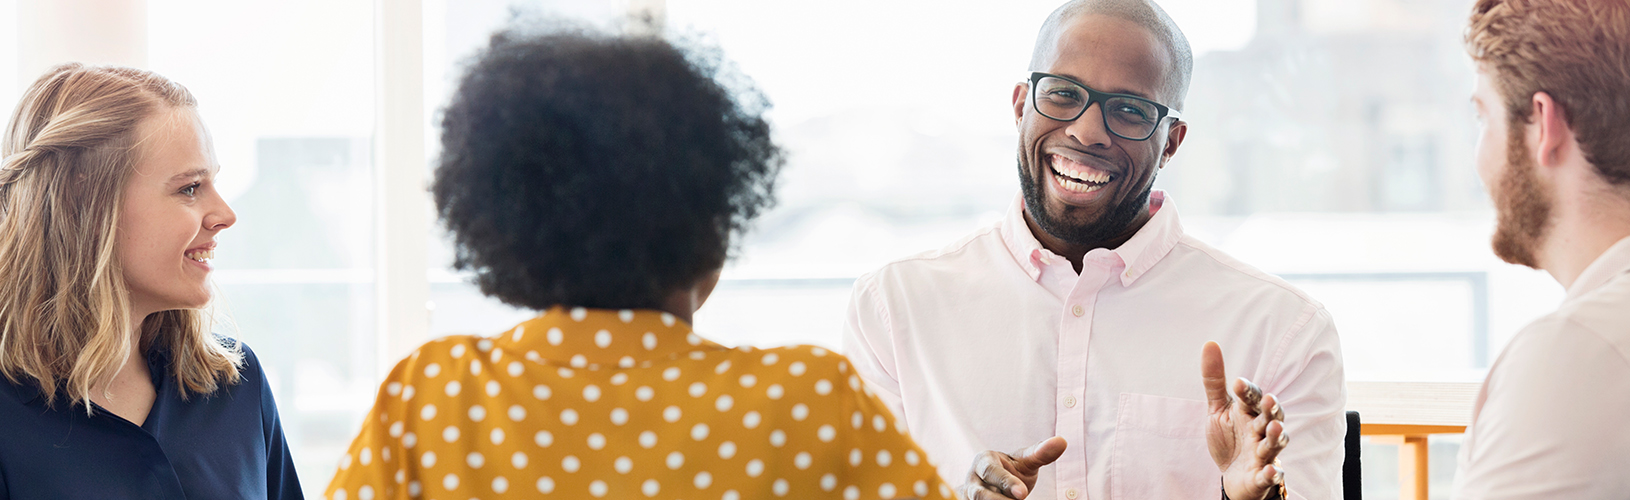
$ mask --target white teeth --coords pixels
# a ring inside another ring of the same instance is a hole
[[[1051,155],[1051,162],[1054,172],[1061,176],[1082,182],[1090,183],[1103,184],[1109,182],[1112,178],[1111,174],[1091,169],[1085,169],[1074,166],[1074,162],[1071,162],[1058,155]]]
[[[1103,188],[1104,184],[1090,184],[1076,181],[1067,177],[1057,176],[1060,186],[1069,191],[1080,193],[1089,193]]]
[[[202,250],[200,251],[191,251],[186,253],[185,256],[190,259],[200,262],[207,262],[213,259],[214,255],[214,250]]]

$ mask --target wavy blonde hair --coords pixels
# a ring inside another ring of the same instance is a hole
[[[152,72],[120,67],[90,67],[70,63],[51,70],[29,88],[10,119],[0,150],[0,350],[0,372],[13,383],[37,383],[49,406],[62,396],[89,409],[93,385],[121,371],[132,349],[166,349],[183,397],[191,393],[207,394],[240,378],[241,351],[220,341],[209,330],[207,315],[199,310],[166,310],[144,318],[137,341],[128,332],[131,303],[115,246],[123,189],[139,156],[135,131],[139,121],[163,111],[196,108],[196,101],[186,88]]]

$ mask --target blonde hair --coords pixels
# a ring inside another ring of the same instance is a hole
[[[194,108],[197,102],[186,88],[152,72],[120,67],[90,67],[70,63],[51,70],[28,89],[9,121],[0,151],[4,159],[0,166],[0,372],[13,383],[36,383],[50,406],[63,392],[71,404],[89,404],[94,384],[122,370],[132,349],[166,348],[183,397],[190,392],[207,394],[239,379],[240,350],[222,343],[208,330],[207,315],[199,310],[167,310],[150,315],[141,323],[139,341],[127,332],[131,305],[115,246],[122,192],[138,157],[135,129],[140,121],[163,111]]]

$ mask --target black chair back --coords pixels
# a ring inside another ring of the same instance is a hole
[[[1361,463],[1360,457],[1361,445],[1360,435],[1361,425],[1359,412],[1354,411],[1346,411],[1347,430],[1345,438],[1345,456],[1342,473],[1343,483],[1343,499],[1348,500],[1361,500],[1362,496]]]

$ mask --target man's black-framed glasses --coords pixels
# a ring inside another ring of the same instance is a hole
[[[1100,104],[1105,128],[1115,135],[1127,140],[1140,141],[1149,139],[1166,117],[1181,119],[1181,114],[1177,111],[1148,99],[1132,95],[1100,92],[1066,77],[1039,72],[1032,72],[1029,79],[1031,99],[1035,111],[1048,118],[1065,122],[1077,120],[1094,103]]]

